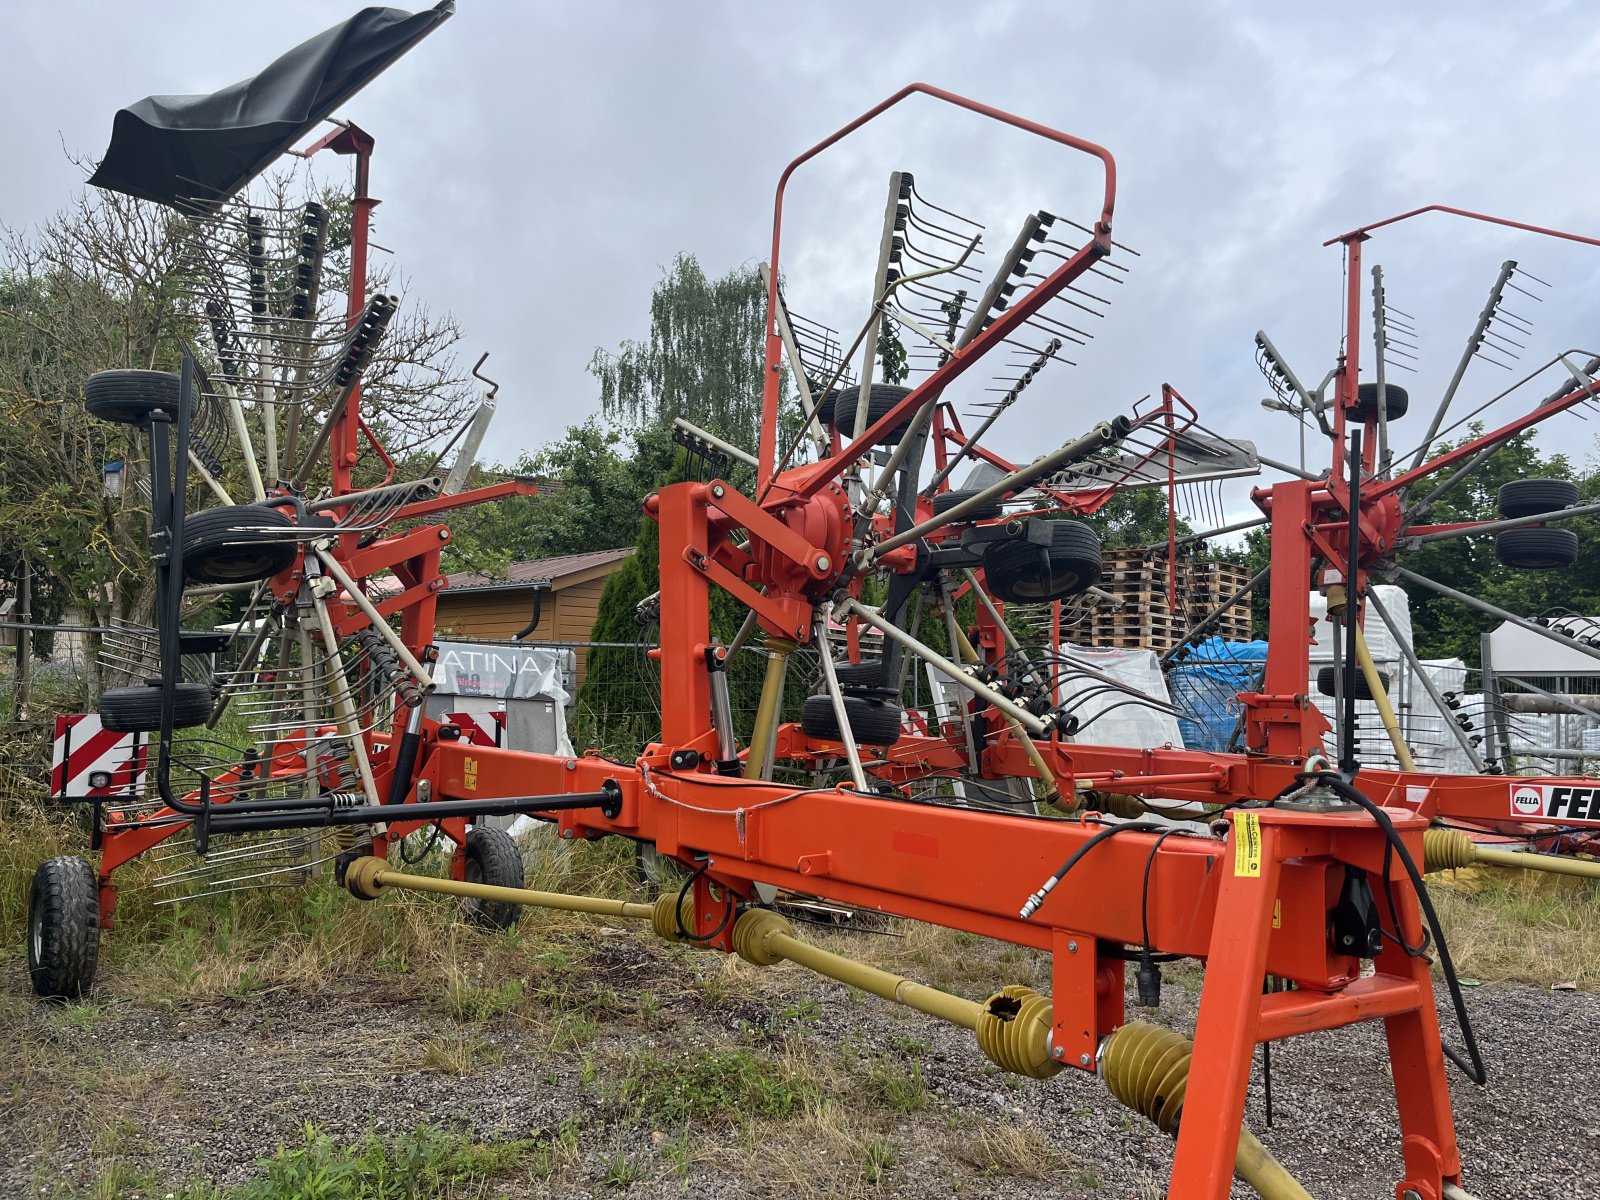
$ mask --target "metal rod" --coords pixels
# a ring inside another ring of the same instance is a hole
[[[841,735],[853,781],[858,791],[865,793],[869,790],[835,670],[828,635],[828,627],[833,605],[824,604],[816,624],[821,665],[826,687]]]
[[[847,597],[839,607],[847,615],[855,615],[885,635],[935,666],[960,686],[976,694],[1001,711],[1013,717],[1035,736],[1045,736],[1050,732],[1051,725],[1015,703],[994,689],[974,678],[958,665],[882,618],[877,612]]]
[[[755,456],[737,447],[681,417],[676,417],[673,422],[674,428],[684,431],[693,437],[714,447],[730,457],[754,468],[759,463]]]
[[[1174,646],[1161,656],[1160,663],[1164,666],[1172,661],[1178,650],[1186,646],[1220,622],[1224,613],[1256,588],[1270,573],[1270,565],[1261,570],[1240,588],[1216,607],[1204,618],[1190,629]]]
[[[960,521],[970,513],[1011,492],[1027,486],[1070,462],[1081,460],[1126,434],[1132,423],[1123,415],[1111,421],[1099,423],[1087,434],[1015,471],[933,518],[887,539],[866,551],[868,563],[901,546],[917,540],[932,531]]]
[[[1510,529],[1591,515],[1600,514],[1600,503],[1591,503],[1524,517],[1477,523],[1461,528],[1411,536],[1406,539],[1409,546],[1416,547],[1432,542],[1470,536],[1493,534]]]
[[[324,659],[335,686],[331,698],[344,726],[351,753],[355,760],[362,788],[370,803],[375,805],[380,802],[358,713],[353,703],[347,678],[339,652],[337,636],[325,601],[317,592],[315,581],[308,581],[307,585],[323,639]]]
[[[1505,286],[1516,266],[1515,260],[1507,260],[1502,266],[1472,333],[1469,337],[1452,378],[1432,418],[1427,431],[1411,463],[1411,469],[1415,470],[1424,462],[1454,397],[1494,315]]]
[[[1365,599],[1377,613],[1389,631],[1415,675],[1438,709],[1476,772],[1482,774],[1485,768],[1483,761],[1464,730],[1450,717],[1451,709],[1416,654],[1414,649],[1402,635],[1374,588],[1370,588]]]
[[[430,673],[393,630],[362,589],[337,560],[320,547],[314,547],[316,556],[325,571],[333,578],[368,619],[374,632],[394,651],[425,693],[434,692],[436,685]]]
[[[1564,637],[1534,622],[1402,567],[1394,567],[1394,574],[1430,589],[1441,595],[1501,619],[1596,660],[1600,660],[1600,649],[1592,648],[1580,642]]]

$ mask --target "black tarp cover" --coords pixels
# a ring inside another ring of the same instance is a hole
[[[89,184],[185,209],[206,208],[227,200],[335,109],[363,87],[453,12],[453,0],[447,0],[435,8],[414,14],[395,8],[369,7],[280,56],[256,76],[204,96],[149,96],[116,113],[110,146]]]

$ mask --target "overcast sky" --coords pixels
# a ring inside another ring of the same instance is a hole
[[[1078,367],[1048,370],[996,432],[995,448],[1027,459],[1170,381],[1221,431],[1255,438],[1268,453],[1296,457],[1293,420],[1263,411],[1251,336],[1264,326],[1309,384],[1321,379],[1339,350],[1340,257],[1324,238],[1422,204],[1442,203],[1600,234],[1593,87],[1586,67],[1600,47],[1592,6],[1576,3],[1337,4],[797,3],[525,3],[461,0],[458,14],[343,110],[378,139],[371,186],[383,202],[378,233],[419,296],[460,318],[468,360],[487,349],[503,391],[491,456],[505,461],[583,419],[598,403],[585,367],[594,349],[646,334],[649,289],[678,251],[693,252],[711,274],[767,258],[775,180],[787,160],[906,82],[923,79],[1105,145],[1119,163],[1116,237],[1142,254]],[[283,50],[354,12],[355,4],[315,2],[13,0],[5,7],[0,220],[13,227],[39,222],[67,203],[82,179],[62,151],[103,154],[116,109],[150,93],[206,92],[254,73]],[[911,169],[927,197],[984,219],[991,264],[1035,207],[1091,221],[1100,185],[1095,161],[987,128],[924,100],[801,172],[791,192],[784,267],[794,307],[843,330],[862,320],[886,172]],[[1367,253],[1385,266],[1391,302],[1415,316],[1425,360],[1414,383],[1412,425],[1425,424],[1503,258],[1515,258],[1553,286],[1544,302],[1520,305],[1539,317],[1528,361],[1599,342],[1595,280],[1600,252],[1435,216],[1377,235]],[[1481,399],[1511,381],[1508,372],[1476,365],[1462,396]],[[1587,459],[1595,430],[1572,422],[1562,444]]]

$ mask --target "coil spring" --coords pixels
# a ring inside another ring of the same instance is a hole
[[[400,662],[394,650],[370,627],[357,632],[355,636],[357,643],[368,657],[370,664],[395,690],[401,702],[410,707],[414,707],[421,702],[422,694],[417,682]]]

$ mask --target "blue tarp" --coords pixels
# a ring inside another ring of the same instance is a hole
[[[1192,649],[1186,658],[1169,669],[1168,685],[1172,701],[1180,711],[1178,722],[1186,749],[1225,751],[1235,728],[1240,710],[1237,694],[1255,689],[1267,655],[1266,641],[1232,642],[1213,636]]]

